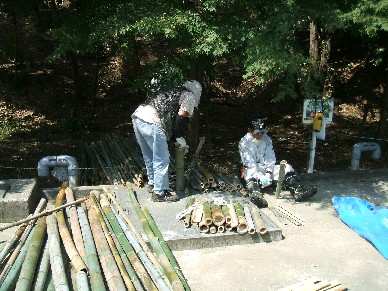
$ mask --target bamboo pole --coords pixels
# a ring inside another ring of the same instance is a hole
[[[248,233],[252,235],[256,233],[255,225],[254,224],[250,210],[248,206],[249,205],[244,205],[244,212],[247,223],[248,231]]]
[[[232,231],[233,229],[231,225],[229,224],[225,224],[225,230],[228,231]]]
[[[138,242],[144,252],[149,259],[156,268],[156,269],[167,285],[172,287],[169,280],[166,275],[164,267],[162,265],[156,257],[156,256],[151,250],[147,243],[144,241],[143,237],[137,230],[134,226],[129,217],[125,212],[120,205],[116,200],[113,194],[104,187],[104,192],[106,193],[116,209],[117,213],[116,217],[119,218],[119,214],[123,218],[126,224],[125,225],[121,224],[122,227],[128,226],[133,234],[135,238],[134,242]],[[140,254],[142,253],[139,247],[137,253]],[[132,244],[133,246],[137,246],[136,244]]]
[[[235,228],[237,228],[238,224],[238,219],[233,203],[230,203],[228,206],[230,214],[231,220],[230,225],[232,229]]]
[[[83,237],[85,252],[85,262],[88,268],[89,272],[91,288],[94,291],[104,291],[106,290],[103,277],[98,258],[97,253],[96,247],[95,245],[87,216],[83,207],[77,208],[78,215],[81,229]]]
[[[135,251],[127,239],[123,231],[115,218],[114,214],[111,210],[109,201],[107,199],[106,195],[102,194],[100,198],[101,208],[102,206],[103,211],[107,218],[112,228],[112,229],[118,240],[120,245],[122,246],[126,254],[137,274],[143,285],[146,290],[152,290],[156,291],[157,289],[155,285],[146,270],[139,258],[137,256]]]
[[[194,208],[194,209],[191,216],[191,223],[193,224],[197,224],[201,222],[203,214],[203,205],[199,205]]]
[[[227,224],[231,224],[231,217],[230,210],[228,206],[229,205],[222,205],[221,210],[222,208],[222,212],[225,218],[225,223]]]
[[[26,257],[23,263],[17,283],[15,289],[19,291],[29,291],[32,286],[35,273],[36,266],[38,265],[39,257],[41,253],[41,250],[46,232],[46,223],[45,218],[41,217],[38,220],[34,229],[29,247],[27,251]]]
[[[64,247],[72,265],[77,272],[82,271],[87,271],[87,268],[79,254],[76,248],[73,240],[69,230],[66,223],[65,217],[63,211],[57,211],[56,215],[59,231]],[[65,189],[61,188],[58,193],[56,199],[55,204],[56,208],[61,206],[65,196]]]
[[[212,210],[210,205],[207,201],[202,204],[203,208],[203,217],[204,223],[208,226],[209,226],[213,223]]]
[[[136,213],[142,224],[144,232],[145,232],[153,249],[157,255],[161,264],[165,271],[167,277],[171,283],[173,290],[181,290],[181,291],[185,290],[176,272],[172,266],[167,256],[164,252],[162,248],[158,239],[153,232],[141,208],[139,203],[134,196],[134,194],[131,189],[128,188],[129,199]]]
[[[217,231],[218,233],[222,233],[225,232],[225,227],[222,225],[221,225],[217,227]]]
[[[48,241],[46,241],[43,253],[41,258],[40,263],[36,277],[33,290],[36,291],[41,291],[45,290],[46,279],[48,278],[48,273],[50,268],[50,264],[49,260],[50,260],[49,256]]]
[[[225,218],[223,214],[220,206],[218,205],[212,204],[211,207],[211,215],[213,223],[217,226],[223,225],[225,222]]]
[[[68,203],[63,205],[59,207],[54,208],[50,210],[44,211],[38,214],[34,215],[31,216],[31,217],[12,223],[0,228],[0,231],[2,231],[13,227],[16,226],[32,221],[44,216],[47,216],[54,212],[60,211],[64,209],[73,205],[79,204],[83,202],[87,199],[89,198],[85,197],[83,198],[81,198],[71,203]]]
[[[191,223],[191,219],[192,211],[191,212],[185,215],[184,220],[184,224],[186,228],[190,227]],[[195,200],[196,199],[192,197],[190,198],[189,198],[186,204],[186,209],[190,207],[194,204]]]
[[[31,231],[34,226],[36,219],[32,219],[34,220],[29,220],[29,224],[28,225],[21,236],[17,245],[9,258],[2,271],[0,275],[0,283],[1,283],[7,274],[7,273],[14,263],[18,256],[27,238],[28,238]],[[33,216],[39,213],[46,205],[47,200],[42,198],[39,202],[34,212]]]
[[[47,226],[48,242],[49,253],[51,270],[53,284],[56,291],[69,291],[69,287],[67,279],[66,274],[61,248],[59,232],[56,217],[55,215],[49,215],[46,219]]]
[[[52,276],[50,272],[49,272],[47,280],[45,285],[46,289],[45,287],[44,290],[49,291],[55,291],[55,288],[53,282]],[[47,224],[47,219],[46,222]]]
[[[27,252],[29,245],[31,241],[32,233],[28,233],[25,243],[23,243],[19,253],[18,254],[13,264],[11,265],[9,270],[0,284],[0,291],[6,291],[14,289],[17,279]]]
[[[88,210],[88,215],[92,232],[94,239],[96,245],[97,251],[105,277],[107,283],[110,290],[125,290],[125,285],[120,275],[120,272],[113,257],[108,244],[103,233],[102,227],[101,227],[97,213],[95,208],[90,205],[90,200],[87,204]]]
[[[243,208],[240,203],[236,202],[238,203],[234,203],[234,206],[238,220],[237,232],[240,234],[244,234],[247,233],[248,229],[247,224],[245,217]]]
[[[260,211],[260,210],[255,207],[251,207],[252,218],[253,218],[255,224],[256,230],[260,235],[264,235],[268,232],[265,224],[261,216]]]
[[[91,201],[96,212],[104,234],[110,248],[110,250],[116,262],[117,266],[119,270],[124,283],[128,290],[132,291],[136,290],[131,280],[130,276],[136,280],[137,280],[136,274],[133,268],[128,264],[130,267],[129,271],[123,261],[124,257],[125,259],[125,254],[119,252],[112,237],[113,233],[109,231],[107,224],[106,224],[98,206],[94,196],[91,195]],[[142,291],[143,289],[140,283],[139,285]]]
[[[217,233],[217,226],[213,225],[212,224],[209,228],[210,233],[213,234]]]
[[[68,208],[70,216],[70,221],[71,231],[75,244],[75,246],[78,252],[83,259],[85,256],[85,252],[80,225],[77,212],[77,209],[75,205],[73,205]],[[75,201],[74,194],[71,188],[67,187],[65,190],[66,197],[66,201],[69,203]]]
[[[0,268],[5,262],[5,260],[8,255],[9,255],[11,250],[18,241],[24,232],[28,224],[26,223],[24,224],[22,224],[8,241],[2,250],[0,254]]]
[[[151,229],[154,234],[158,239],[162,248],[164,253],[165,253],[171,264],[178,276],[183,286],[186,291],[190,290],[190,288],[185,277],[181,270],[180,266],[170,248],[164,239],[162,234],[151,214],[148,210],[147,208],[143,208],[143,212],[145,217],[146,218]]]
[[[124,221],[113,207],[111,204],[111,210],[115,217],[121,228],[124,232],[126,237],[131,244],[152,278],[159,290],[163,291],[167,291],[172,290],[168,283],[167,278],[157,268],[151,261],[146,254],[146,253],[139,243],[135,238],[130,232],[127,226]]]

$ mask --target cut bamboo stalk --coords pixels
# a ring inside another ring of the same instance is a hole
[[[14,262],[10,267],[9,271],[5,274],[4,280],[0,283],[0,291],[6,291],[14,289],[17,279],[17,278],[19,274],[24,260],[31,241],[32,233],[29,233],[29,234],[25,242],[22,246],[20,252],[18,252],[18,256]]]
[[[255,224],[256,230],[260,235],[264,235],[268,232],[265,224],[263,220],[261,215],[260,210],[255,207],[251,207],[251,212],[253,220]]]
[[[233,230],[233,228],[237,228],[238,224],[238,218],[233,204],[231,203],[228,205],[231,218],[231,220],[230,224],[232,228]]]
[[[217,226],[223,225],[225,222],[225,218],[223,214],[220,206],[218,205],[212,204],[211,207],[211,214],[213,223]]]
[[[201,225],[202,221],[199,225],[199,229],[201,233],[208,233],[209,231],[209,226],[204,223],[202,224]]]
[[[31,217],[12,223],[0,228],[0,231],[2,231],[13,227],[16,226],[32,221],[44,216],[47,216],[54,212],[60,211],[70,206],[82,203],[83,202],[89,198],[85,197],[83,198],[81,198],[71,203],[68,203],[56,208],[42,212],[36,215],[32,215]]]
[[[63,211],[57,211],[56,215],[59,231],[64,247],[72,265],[76,272],[83,271],[87,272],[87,268],[79,254],[76,247],[66,223],[65,217]],[[65,196],[65,189],[61,188],[58,193],[56,199],[55,204],[56,208],[61,206]]]
[[[90,290],[89,286],[87,273],[83,271],[79,271],[74,274],[77,276],[75,276],[77,288],[77,290],[88,291]]]
[[[225,232],[225,227],[223,225],[219,225],[221,226],[218,226],[217,231],[218,233],[222,233]]]
[[[181,291],[185,290],[176,272],[170,262],[168,256],[164,252],[163,248],[161,247],[160,242],[162,238],[158,238],[153,232],[142,210],[141,209],[140,205],[134,196],[134,194],[131,189],[128,189],[129,199],[136,213],[142,224],[144,232],[145,232],[154,251],[157,255],[161,264],[162,265],[166,275],[170,282],[172,286],[173,290],[181,290]]]
[[[225,223],[227,224],[231,224],[231,218],[230,211],[228,205],[224,205],[221,207],[222,211],[222,212],[225,218]]]
[[[0,275],[0,284],[6,275],[9,269],[15,261],[20,251],[23,246],[33,227],[36,220],[37,219],[32,219],[34,220],[29,220],[29,223],[25,229],[18,242],[16,246],[5,265],[4,266]],[[47,200],[42,198],[39,202],[34,212],[34,216],[38,214],[43,210],[46,205]]]
[[[44,290],[49,291],[55,291],[55,287],[54,286],[52,276],[50,272],[48,275],[48,277],[45,285],[46,289],[45,287]],[[46,221],[47,223],[47,220]]]
[[[153,233],[155,234],[159,241],[164,253],[165,253],[175,271],[179,278],[183,286],[185,291],[190,291],[190,288],[185,277],[181,270],[180,266],[170,248],[164,239],[162,234],[151,214],[148,210],[147,208],[143,208],[143,212],[146,218]]]
[[[244,212],[247,224],[248,229],[248,233],[251,235],[255,234],[256,232],[255,226],[253,221],[251,213],[249,208],[248,205],[244,205]]]
[[[85,252],[85,261],[87,265],[89,273],[90,279],[91,289],[94,291],[102,291],[106,290],[102,273],[99,262],[95,245],[89,223],[84,209],[81,205],[81,207],[77,208],[78,215],[81,229],[83,237]]]
[[[197,224],[201,222],[203,213],[203,205],[197,205],[193,210],[191,218],[191,223],[193,224]]]
[[[232,231],[233,229],[231,225],[229,224],[225,224],[225,227],[226,231]]]
[[[244,215],[244,211],[243,208],[240,203],[236,202],[238,203],[234,203],[234,206],[238,220],[237,232],[240,234],[244,234],[247,233],[248,229],[246,220]]]
[[[31,290],[32,285],[35,274],[35,270],[38,264],[39,259],[41,252],[42,247],[44,238],[46,233],[46,223],[45,218],[41,217],[38,220],[32,234],[31,241],[28,248],[25,260],[24,260],[16,286],[15,290],[27,291]]]
[[[198,224],[200,232],[202,233],[206,233],[209,232],[209,226],[207,222],[207,221],[209,218],[211,223],[210,209],[209,205],[206,206],[208,207],[205,207],[203,204],[204,214],[200,223]],[[210,212],[206,215],[205,214],[205,208],[209,208],[208,210],[206,209],[206,212]]]
[[[37,275],[35,281],[33,290],[36,291],[41,291],[45,290],[46,279],[48,278],[48,274],[50,267],[50,262],[48,245],[48,241],[46,241],[42,256],[40,262]]]
[[[90,201],[87,202],[88,211],[88,215],[92,232],[99,257],[106,281],[110,290],[125,290],[125,285],[120,275],[120,272],[113,257],[108,244],[106,240],[101,226],[99,220],[96,210],[90,205]]]
[[[148,272],[157,286],[159,290],[164,291],[168,291],[172,289],[166,282],[167,278],[161,273],[148,257],[146,253],[139,243],[131,233],[128,227],[125,223],[123,219],[111,205],[111,210],[124,233],[126,237],[133,247],[135,251],[141,260],[143,264],[146,268]]]
[[[84,258],[85,256],[85,251],[83,242],[81,229],[80,226],[76,207],[78,206],[73,205],[68,208],[70,216],[70,220],[71,232],[72,233],[76,248],[81,257]],[[75,201],[74,194],[71,188],[69,186],[65,191],[67,204],[68,203],[73,202]]]
[[[102,194],[100,202],[104,213],[106,216],[119,243],[123,248],[124,251],[127,256],[137,275],[141,281],[143,285],[146,290],[152,290],[156,291],[157,289],[152,280],[148,274],[142,263],[135,253],[135,251],[127,239],[125,235],[120,226],[116,220],[111,210],[109,201],[107,199],[106,195]]]
[[[55,215],[49,215],[46,219],[47,225],[48,243],[50,262],[52,277],[53,284],[56,291],[69,291],[69,287],[66,275],[62,254],[58,227]]]
[[[113,204],[116,209],[117,213],[116,218],[121,218],[122,217],[125,222],[125,225],[121,224],[122,228],[128,226],[135,239],[137,239],[132,242],[138,242],[141,248],[152,263],[156,268],[157,271],[163,279],[168,286],[172,289],[170,282],[166,275],[164,268],[157,258],[155,254],[151,250],[147,243],[144,241],[143,237],[134,226],[131,220],[116,200],[113,194],[104,187],[104,190]],[[140,254],[142,253],[139,247],[137,253]],[[136,243],[131,245],[136,246]]]
[[[213,234],[217,233],[217,226],[213,225],[212,224],[209,228],[210,233]]]
[[[202,204],[203,208],[203,216],[201,221],[202,221],[208,226],[210,226],[213,222],[212,214],[212,210],[210,205],[207,201]]]
[[[184,220],[184,224],[186,228],[190,227],[191,223],[191,219],[192,211],[191,212],[185,215]],[[190,207],[194,204],[195,200],[196,199],[192,197],[190,198],[189,198],[186,205],[186,209]]]
[[[136,274],[133,269],[127,271],[126,267],[124,264],[122,257],[125,258],[125,254],[120,255],[120,254],[116,246],[112,237],[113,236],[110,232],[98,207],[96,204],[98,202],[94,201],[94,196],[91,196],[91,201],[96,212],[104,234],[110,248],[110,250],[116,262],[117,266],[119,270],[124,283],[128,290],[136,290],[131,280],[129,273],[133,276],[134,275],[135,276],[135,280],[137,280]],[[144,290],[143,289],[140,283],[140,290]]]

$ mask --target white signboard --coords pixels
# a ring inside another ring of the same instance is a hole
[[[303,109],[303,124],[312,124],[313,120],[313,118],[316,112],[323,112],[324,114],[325,121],[326,125],[332,123],[333,117],[334,104],[334,100],[332,99],[325,100],[315,99],[306,99],[304,100]]]

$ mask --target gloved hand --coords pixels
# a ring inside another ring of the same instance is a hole
[[[186,142],[186,140],[182,137],[178,137],[180,138],[176,138],[176,145],[180,145],[178,146],[185,149],[185,153],[188,153],[189,149],[189,147]]]

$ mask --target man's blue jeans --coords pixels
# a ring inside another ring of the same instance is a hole
[[[146,122],[138,118],[133,118],[133,126],[137,141],[141,149],[147,172],[149,184],[154,186],[154,192],[160,192],[169,189],[169,179],[168,172],[170,159],[166,135],[160,125]]]

